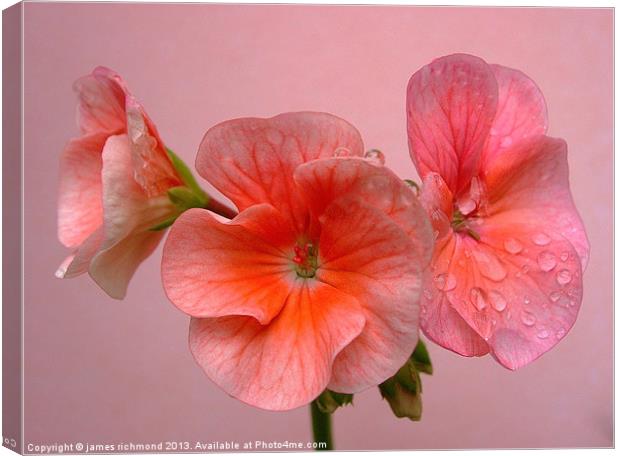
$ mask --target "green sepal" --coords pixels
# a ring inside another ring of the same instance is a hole
[[[379,385],[379,389],[382,396],[389,404],[395,416],[399,418],[408,418],[413,421],[420,421],[422,414],[422,381],[419,373],[422,372],[432,375],[433,369],[430,357],[427,348],[420,338],[413,353],[404,365],[400,368],[396,374]]]
[[[340,407],[352,404],[353,400],[353,394],[339,393],[326,389],[322,394],[318,396],[315,400],[318,407],[321,412],[331,414]]]
[[[206,200],[189,188],[184,186],[179,186],[168,189],[167,193],[170,200],[181,212],[192,208],[204,208],[206,204]]]
[[[176,155],[171,149],[167,148],[166,149],[169,157],[175,169],[181,178],[184,184],[200,197],[206,201],[208,200],[208,195],[204,192],[195,179],[192,173],[188,167],[181,158]]]
[[[411,357],[411,361],[412,360],[417,371],[425,373],[431,375],[433,374],[433,368],[429,353],[425,345],[420,338]]]
[[[379,389],[382,396],[387,401],[395,416],[399,418],[408,418],[413,421],[420,421],[422,414],[422,385],[420,377],[414,366],[412,361],[408,360],[402,368],[393,376],[379,385]]]
[[[160,223],[149,228],[149,231],[158,231],[163,230],[167,228],[173,224],[178,217],[177,215],[174,216],[169,218]]]

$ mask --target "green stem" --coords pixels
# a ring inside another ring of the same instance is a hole
[[[320,451],[333,450],[333,446],[331,424],[331,414],[322,412],[319,408],[315,399],[311,404],[311,408],[312,424],[314,441],[317,445],[316,450]]]

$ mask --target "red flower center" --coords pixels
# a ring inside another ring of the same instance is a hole
[[[298,276],[304,278],[310,278],[315,276],[317,267],[317,262],[318,248],[312,243],[306,242],[306,243],[295,245],[294,250],[295,255],[292,260],[295,264],[295,269]]]

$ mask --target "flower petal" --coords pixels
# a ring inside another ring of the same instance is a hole
[[[499,90],[498,107],[487,144],[483,153],[482,163],[485,167],[500,154],[516,142],[535,136],[544,135],[548,125],[546,104],[542,92],[530,78],[520,71],[497,65],[490,65],[497,80]]]
[[[167,189],[184,184],[177,174],[167,153],[165,146],[160,138],[155,126],[146,113],[141,105],[136,101],[134,97],[128,94],[126,99],[127,133],[131,146],[135,180],[139,183],[148,196],[162,195]]]
[[[334,364],[329,388],[338,392],[353,393],[377,384],[394,374],[411,354],[418,340],[418,322],[422,261],[414,250],[412,242],[402,229],[382,212],[356,198],[350,196],[339,199],[327,208],[322,217],[322,231],[319,243],[319,268],[316,276],[318,280],[327,283],[357,299],[363,309],[366,319],[366,325],[362,333],[338,355]]]
[[[487,344],[465,321],[451,305],[446,296],[446,288],[453,286],[445,282],[454,278],[441,275],[436,281],[429,270],[425,275],[423,296],[421,300],[420,326],[426,336],[434,342],[443,347],[463,356],[482,356],[490,352]],[[442,261],[440,257],[447,251],[452,251],[447,247],[453,239],[447,238],[437,249],[433,263]]]
[[[254,318],[237,316],[209,319],[192,319],[190,330],[190,348],[196,360],[210,378],[219,386],[231,395],[251,405],[271,410],[287,410],[304,405],[316,398],[326,387],[330,377],[332,363],[337,354],[359,334],[364,325],[364,317],[359,305],[354,298],[326,284],[316,281],[298,279],[281,312],[269,325],[262,326]]]
[[[162,276],[164,287],[169,299],[182,311],[192,316],[201,318],[240,315],[253,317],[261,324],[267,324],[280,312],[295,282],[296,277],[291,259],[295,240],[292,232],[286,230],[287,225],[277,210],[270,205],[257,205],[244,211],[229,223],[220,223],[207,211],[200,209],[191,209],[179,217],[171,229],[165,245],[162,263]]]
[[[108,249],[132,233],[145,231],[172,216],[175,210],[167,196],[149,197],[141,186],[134,180],[134,169],[130,142],[127,135],[118,135],[109,137],[105,144],[102,155],[103,161],[102,175],[104,227],[105,239],[101,249]]]
[[[73,86],[78,95],[79,100],[78,111],[78,123],[83,133],[103,133],[113,134],[125,131],[125,100],[126,90],[123,82],[119,75],[104,67],[97,67],[92,73],[77,80]]]
[[[92,259],[99,250],[103,241],[103,228],[100,226],[87,238],[81,244],[74,253],[67,257],[59,267],[55,274],[57,278],[72,278],[80,275],[88,271],[89,266]]]
[[[497,83],[490,66],[478,57],[462,54],[455,54],[437,59],[414,74],[409,82],[407,90],[407,123],[410,154],[422,178],[429,172],[439,173],[455,195],[468,186],[471,179],[478,171],[481,153],[495,116],[498,97]]]
[[[60,162],[60,178],[58,212],[58,233],[60,241],[67,247],[76,248],[102,224],[102,190],[101,177],[102,163],[101,152],[106,139],[106,134],[94,134],[71,140],[63,151]]]
[[[359,198],[387,215],[409,236],[422,268],[426,266],[430,260],[433,246],[432,233],[424,209],[410,188],[388,168],[374,165],[360,158],[333,158],[313,161],[299,166],[295,172],[294,178],[302,195],[314,216],[319,218],[335,199],[349,195]]]
[[[582,289],[581,267],[578,256],[568,241],[548,238],[543,246],[533,237],[529,226],[517,223],[510,226],[499,228],[489,223],[481,232],[482,243],[460,234],[454,236],[453,253],[447,263],[436,263],[434,279],[448,285],[443,286],[450,304],[473,329],[489,344],[493,356],[507,368],[516,369],[533,361],[557,344],[566,334],[575,322],[581,301]],[[440,275],[446,277],[445,281],[439,280]]]
[[[293,177],[293,173],[297,166],[311,160],[339,155],[363,155],[363,145],[358,131],[346,121],[328,114],[304,112],[283,114],[269,119],[247,118],[228,121],[211,128],[202,140],[196,160],[196,170],[220,191],[234,202],[240,211],[254,204],[267,203],[275,207],[287,218],[292,218],[295,229],[302,231],[306,226],[307,209],[296,193]]]
[[[533,236],[547,236],[560,241],[565,239],[571,242],[579,256],[584,270],[588,260],[589,246],[584,226],[574,205],[570,191],[566,143],[562,140],[542,136],[529,139],[503,151],[501,160],[495,160],[487,170],[485,176],[485,183],[488,190],[488,206],[486,212],[487,226],[507,227],[515,223],[527,224]]]
[[[129,282],[139,265],[152,254],[164,235],[164,231],[143,231],[134,233],[124,238],[110,247],[97,253],[92,260],[88,269],[90,276],[110,297],[117,299],[124,299]]]
[[[428,173],[424,179],[420,197],[420,202],[429,216],[433,231],[433,238],[438,241],[451,232],[450,227],[450,221],[447,214],[452,214],[453,208],[453,196],[444,181],[438,173]]]

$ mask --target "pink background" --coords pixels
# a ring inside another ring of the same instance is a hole
[[[573,330],[556,349],[514,374],[488,358],[465,359],[430,344],[436,374],[424,379],[424,415],[421,424],[395,419],[375,389],[356,395],[355,406],[338,411],[334,418],[338,449],[612,446],[612,9],[558,9],[183,5],[26,3],[25,8],[25,278],[26,326],[25,441],[35,443],[88,441],[101,443],[215,440],[309,440],[309,416],[305,408],[283,413],[264,412],[228,397],[205,377],[190,357],[186,344],[188,318],[168,304],[159,281],[159,251],[138,270],[124,303],[110,300],[86,277],[61,282],[52,275],[66,252],[56,239],[55,215],[58,157],[66,141],[76,133],[72,81],[102,63],[121,73],[157,124],[166,143],[191,163],[205,129],[220,121],[239,116],[271,116],[284,111],[313,110],[332,112],[352,122],[361,131],[367,146],[383,149],[390,165],[403,177],[416,177],[408,155],[405,121],[405,87],[411,74],[437,56],[464,51],[526,72],[539,84],[549,104],[550,134],[568,140],[572,192],[586,225],[592,247],[581,314]]]

